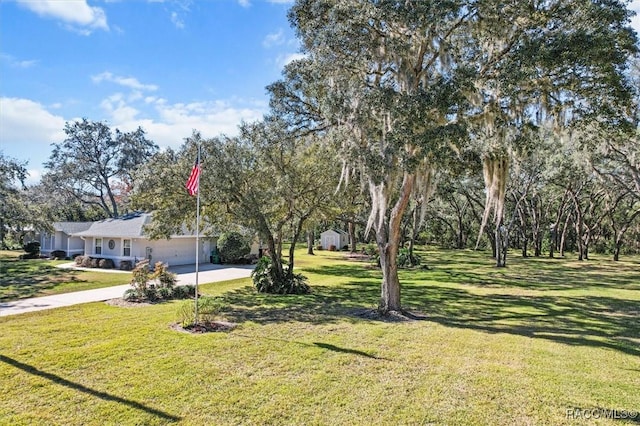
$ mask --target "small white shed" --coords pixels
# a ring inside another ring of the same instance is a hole
[[[349,245],[349,236],[347,232],[340,230],[333,229],[329,229],[321,233],[321,245],[323,249],[328,250],[331,246],[335,246],[336,250],[341,250],[345,246]]]

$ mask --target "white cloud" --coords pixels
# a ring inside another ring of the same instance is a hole
[[[28,185],[34,185],[38,183],[43,173],[43,169],[39,169],[29,168],[27,171],[27,177],[25,180],[25,184]]]
[[[18,59],[11,55],[7,54],[0,54],[0,60],[6,63],[10,66],[14,68],[24,68],[22,69],[30,68],[38,62],[37,60],[22,60]]]
[[[635,11],[636,15],[632,17],[631,22],[631,27],[635,30],[639,37],[640,35],[640,0],[632,0],[629,5],[629,9]]]
[[[106,15],[102,8],[89,6],[85,0],[69,0],[65,1],[55,0],[41,0],[37,1],[27,0],[18,0],[19,4],[42,17],[51,18],[62,21],[68,29],[76,31],[84,35],[88,35],[95,29],[109,30]]]
[[[306,57],[306,55],[301,53],[286,53],[288,54],[279,55],[276,60],[276,62],[278,66],[283,67],[293,61],[296,60],[302,59]]]
[[[265,48],[269,48],[274,46],[283,44],[285,40],[284,39],[284,33],[282,29],[280,28],[277,32],[269,34],[265,37],[262,43],[262,44]]]
[[[152,108],[154,114],[146,114],[132,105],[127,103],[122,95],[115,95],[104,100],[102,106],[110,117],[109,121],[112,127],[116,127],[123,131],[131,131],[140,126],[147,132],[148,137],[162,147],[172,146],[177,147],[196,129],[206,137],[211,137],[223,134],[232,135],[237,133],[237,126],[243,121],[249,122],[261,119],[267,108],[266,103],[244,102],[240,100],[228,101],[213,101],[170,104],[167,100],[162,98],[148,97],[142,100],[145,108]],[[156,119],[149,116],[155,115]]]
[[[0,97],[0,148],[9,156],[22,159],[33,158],[44,152],[48,152],[51,143],[61,143],[65,138],[64,128],[65,124],[65,119],[48,111],[42,104],[28,99],[18,98]],[[41,155],[39,161],[30,161],[30,166],[37,166],[43,161]],[[32,172],[30,182],[34,182],[36,174]]]
[[[238,4],[243,7],[246,8],[250,7],[251,5],[250,0],[238,0]]]
[[[175,28],[184,29],[185,26],[184,21],[182,18],[180,18],[177,12],[172,12],[171,15],[171,22],[177,27]]]
[[[23,142],[36,143],[44,143],[48,144],[64,140],[64,134],[63,130],[65,123],[64,117],[52,114],[41,104],[28,99],[5,97],[0,97],[0,140],[4,142],[14,143],[18,144]]]
[[[132,77],[124,77],[115,75],[107,71],[100,74],[90,77],[94,83],[100,83],[104,81],[110,82],[126,87],[137,90],[145,91],[154,91],[158,89],[157,85],[149,84],[143,84],[139,82],[136,78]]]

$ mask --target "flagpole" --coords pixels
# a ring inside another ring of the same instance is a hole
[[[195,268],[195,305],[194,309],[195,317],[195,325],[198,325],[199,321],[198,310],[198,296],[199,274],[199,241],[200,219],[200,187],[199,182],[201,173],[198,173],[197,180],[197,206],[196,229],[196,254],[195,259],[196,263]],[[198,150],[197,159],[197,167],[201,168],[200,155],[201,157],[201,144],[199,140],[197,143]]]

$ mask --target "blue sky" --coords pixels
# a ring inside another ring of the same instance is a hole
[[[51,143],[64,140],[64,123],[85,117],[91,120],[106,121],[111,127],[126,131],[142,126],[158,145],[178,147],[196,128],[207,138],[221,133],[234,134],[240,120],[251,121],[260,118],[267,109],[268,98],[264,87],[280,78],[283,65],[299,55],[299,45],[287,20],[287,12],[292,2],[283,0],[213,0],[201,1],[179,0],[154,1],[138,0],[62,0],[34,1],[0,0],[0,149],[6,155],[28,163],[31,183],[37,181],[50,154]]]
[[[126,131],[142,126],[150,138],[162,147],[177,146],[197,128],[205,137],[235,133],[238,122],[258,119],[266,112],[268,99],[264,86],[280,78],[283,65],[299,56],[299,46],[285,16],[293,0],[0,0],[0,150],[6,155],[28,163],[29,183],[37,182],[51,151],[51,143],[64,140],[64,122],[84,118],[107,122],[111,127]],[[633,0],[629,8],[640,11],[640,0]],[[632,26],[640,31],[640,17],[635,17]]]

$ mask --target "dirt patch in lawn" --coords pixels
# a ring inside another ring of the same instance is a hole
[[[137,302],[127,301],[121,298],[110,299],[105,301],[105,303],[111,306],[130,308],[145,307],[151,306],[155,303],[145,302]]]
[[[426,320],[427,318],[425,314],[419,312],[407,311],[390,311],[385,314],[380,313],[377,309],[355,309],[348,313],[351,315],[360,318],[388,322],[398,322],[417,321]]]
[[[202,334],[212,332],[227,332],[235,329],[239,324],[230,322],[222,321],[212,321],[210,322],[202,322],[196,325],[191,325],[184,328],[181,324],[175,323],[170,326],[173,330],[186,333],[193,334]]]

